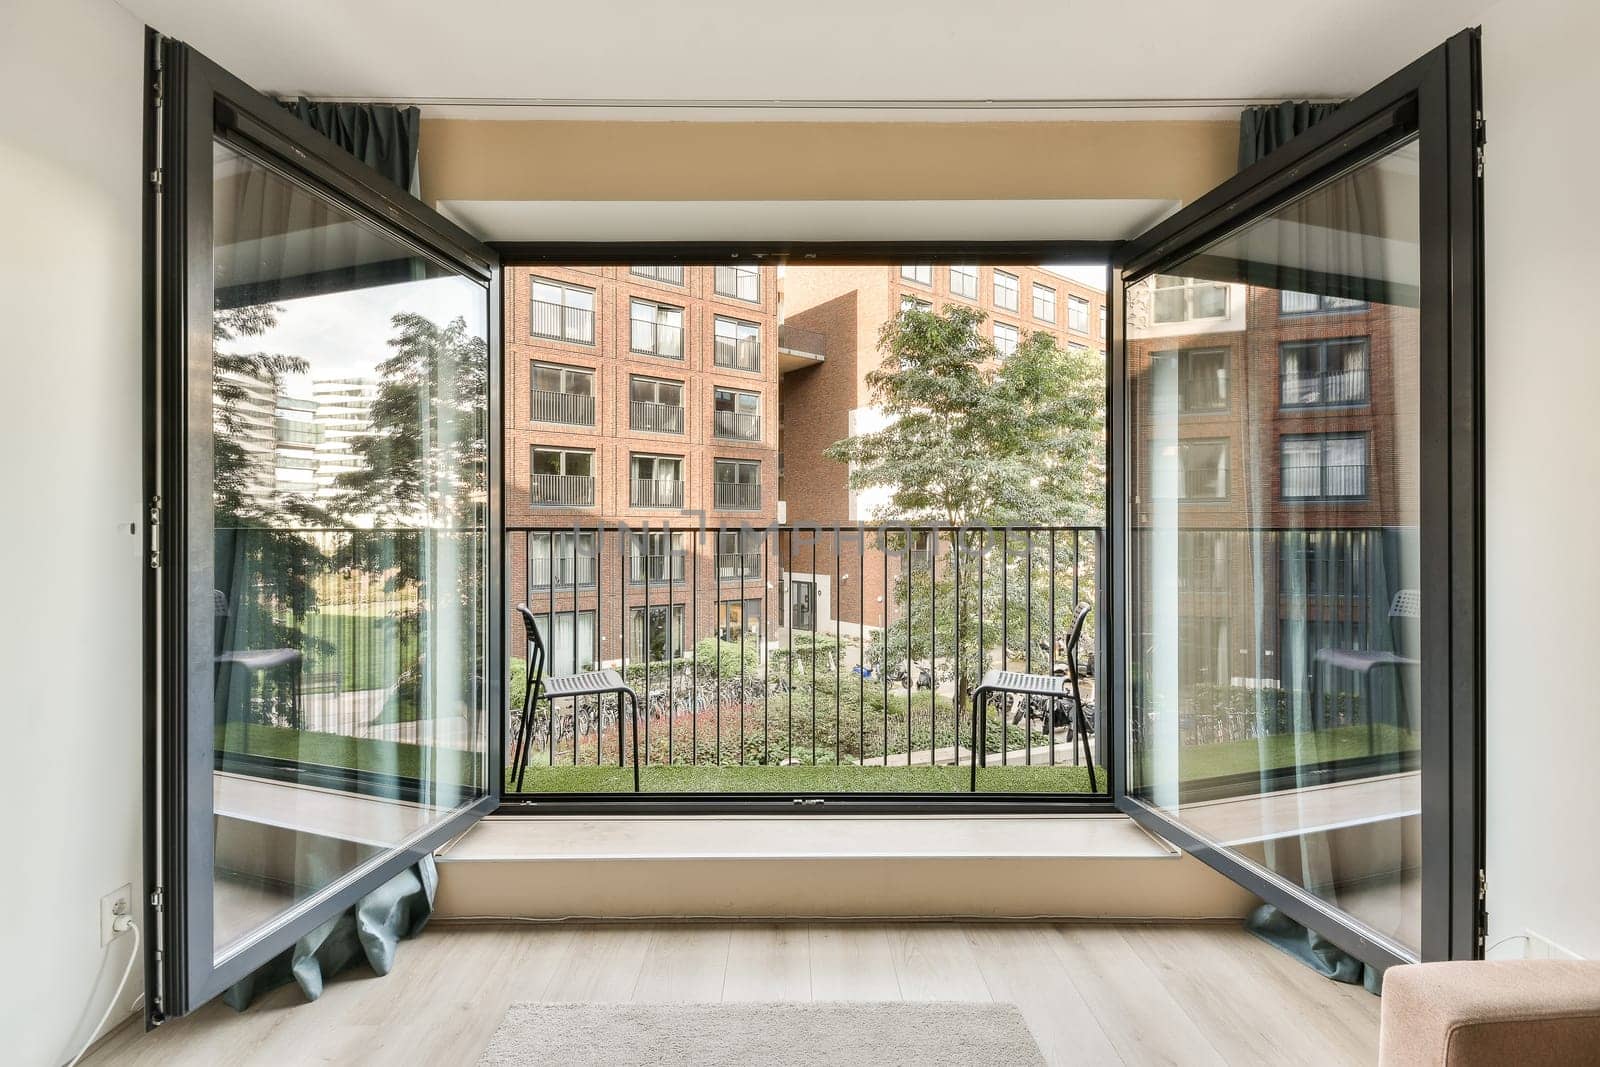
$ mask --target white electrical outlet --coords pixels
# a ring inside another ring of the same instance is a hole
[[[117,917],[126,915],[132,918],[132,892],[131,883],[123,886],[105,895],[100,902],[100,933],[102,946],[109,944],[118,934],[114,926]]]

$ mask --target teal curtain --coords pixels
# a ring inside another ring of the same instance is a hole
[[[380,104],[313,101],[301,96],[293,101],[279,101],[285,108],[413,196],[419,195],[418,147],[420,134],[420,110],[416,107],[400,107]]]
[[[1263,904],[1251,912],[1244,923],[1248,931],[1331,980],[1349,984],[1361,984],[1370,993],[1381,996],[1382,972],[1340,949],[1321,935],[1294,921],[1273,905]]]
[[[1341,105],[1305,102],[1287,101],[1279,104],[1246,108],[1241,112],[1238,160],[1238,168],[1242,170],[1332,114]]]
[[[244,1011],[255,997],[294,981],[309,1002],[318,999],[328,977],[363,961],[379,976],[388,974],[393,965],[399,941],[419,934],[432,914],[437,884],[435,859],[430,855],[367,895],[352,907],[299,939],[295,945],[228,989],[222,999],[237,1011]]]

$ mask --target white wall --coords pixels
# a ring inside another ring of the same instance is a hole
[[[1488,891],[1491,942],[1532,931],[1581,956],[1600,959],[1600,705],[1600,517],[1600,309],[1592,286],[1600,240],[1600,137],[1596,114],[1600,77],[1594,49],[1600,38],[1600,5],[1572,0],[1503,0],[1482,19],[1486,118],[1487,405]],[[1521,956],[1523,944],[1513,939],[1492,955]]]
[[[140,275],[142,25],[110,0],[6,0],[0,7],[0,322],[4,391],[0,431],[7,504],[0,532],[4,598],[0,627],[4,876],[0,878],[0,1060],[26,1065],[63,1063],[103,1010],[132,947],[129,936],[103,951],[99,939],[99,898],[124,883],[141,884],[140,579],[141,418]],[[138,965],[123,1007],[139,992]]]

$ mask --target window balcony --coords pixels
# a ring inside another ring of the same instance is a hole
[[[531,421],[587,427],[593,427],[595,423],[595,398],[591,395],[558,392],[546,390],[534,390],[532,394],[531,411]]]
[[[635,507],[658,508],[680,508],[684,506],[684,482],[676,479],[642,479],[636,478],[631,480],[630,504]]]
[[[713,429],[713,436],[720,439],[753,442],[759,442],[762,438],[762,420],[760,415],[720,410],[714,412]]]
[[[572,307],[545,301],[533,300],[530,331],[536,336],[585,344],[594,344],[594,313],[592,309]]]
[[[761,485],[756,483],[718,482],[715,485],[715,507],[719,510],[757,510],[761,504]]]
[[[630,402],[630,428],[639,431],[661,433],[680,434],[684,432],[684,408],[680,405],[671,405],[653,402],[634,401]]]
[[[536,506],[593,507],[595,500],[595,480],[593,476],[578,475],[534,474],[531,478],[531,503]]]
[[[759,338],[733,338],[721,336],[715,338],[714,351],[714,363],[720,367],[759,373],[761,366],[761,350]]]

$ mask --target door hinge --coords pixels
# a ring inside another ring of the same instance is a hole
[[[163,170],[159,167],[150,172],[149,179],[151,183],[155,188],[158,193],[163,191]]]
[[[162,565],[160,544],[161,538],[161,525],[162,499],[158,496],[151,499],[149,507],[149,566],[153,569],[159,569]]]
[[[1486,874],[1484,869],[1480,868],[1477,873],[1477,888],[1475,914],[1475,936],[1477,955],[1480,960],[1484,956],[1487,937]]]
[[[1474,143],[1476,170],[1476,175],[1481,178],[1484,174],[1486,135],[1486,123],[1481,110],[1475,113],[1474,120]]]
[[[164,911],[165,902],[164,891],[164,887],[157,887],[150,893],[150,903],[153,909],[158,912]]]

